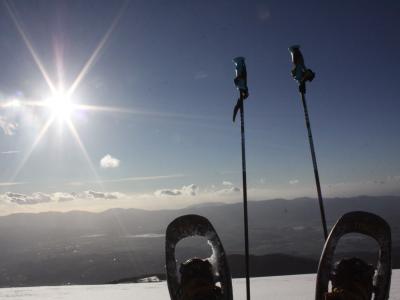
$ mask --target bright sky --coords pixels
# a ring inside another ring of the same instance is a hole
[[[249,200],[316,196],[314,179],[304,117],[296,82],[290,77],[291,61],[287,47],[299,43],[308,66],[316,72],[316,78],[308,87],[307,98],[324,196],[400,195],[400,104],[398,95],[400,39],[400,3],[396,1],[154,1],[31,1],[16,0],[0,2],[0,215],[20,211],[66,210],[73,209],[101,210],[111,207],[172,208],[210,201],[241,201],[240,124],[230,121],[237,94],[233,81],[234,73],[233,56],[246,56],[250,96],[245,105]]]

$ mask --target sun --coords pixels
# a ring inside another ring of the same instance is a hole
[[[62,121],[66,121],[70,120],[71,115],[75,108],[75,106],[72,101],[70,97],[67,93],[62,90],[58,90],[54,92],[52,96],[48,98],[45,104],[48,108],[49,109],[52,116],[55,120]]]

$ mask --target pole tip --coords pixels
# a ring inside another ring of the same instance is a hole
[[[245,58],[241,56],[240,56],[233,58],[232,62],[233,61],[235,64],[243,63],[245,62]]]
[[[288,48],[289,52],[293,53],[295,51],[300,49],[300,45],[296,44],[294,45],[293,45]]]

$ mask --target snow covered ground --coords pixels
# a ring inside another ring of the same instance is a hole
[[[0,289],[0,299],[43,300],[88,300],[92,299],[99,300],[131,300],[135,299],[158,300],[168,300],[169,296],[166,281],[159,283],[148,283],[107,285],[75,286],[39,287],[15,288],[8,288]],[[295,275],[293,276],[284,276],[255,278],[251,280],[252,295],[252,299],[257,300],[275,299],[302,300],[310,300],[314,298],[315,279],[315,275]],[[392,279],[390,300],[400,300],[400,270],[394,270]],[[245,300],[245,279],[233,279],[234,300]]]

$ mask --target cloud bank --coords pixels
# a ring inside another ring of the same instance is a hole
[[[20,193],[8,192],[4,194],[0,194],[0,201],[5,204],[30,205],[35,205],[45,203],[61,203],[68,202],[76,200],[112,200],[121,199],[125,197],[125,195],[119,192],[99,192],[90,190],[78,193],[70,193],[63,192],[47,193],[37,192],[30,194],[24,194]]]
[[[200,187],[196,184],[182,185],[177,188],[156,189],[152,191],[123,194],[119,192],[109,192],[86,189],[79,192],[56,192],[52,193],[38,192],[27,194],[12,192],[0,194],[0,215],[22,212],[61,211],[82,210],[95,211],[97,212],[112,208],[134,208],[156,210],[163,209],[182,208],[207,202],[217,202],[232,203],[242,201],[242,191],[240,187],[236,186],[229,181],[224,180],[218,184],[205,185]],[[343,182],[322,184],[323,196],[328,197],[348,197],[363,194],[374,196],[385,195],[400,195],[399,183],[400,175],[394,175],[362,182]],[[314,181],[307,182],[302,180],[292,184],[288,182],[297,180],[288,178],[285,184],[279,186],[261,185],[248,185],[248,201],[264,200],[278,198],[292,199],[302,197],[316,197]]]

